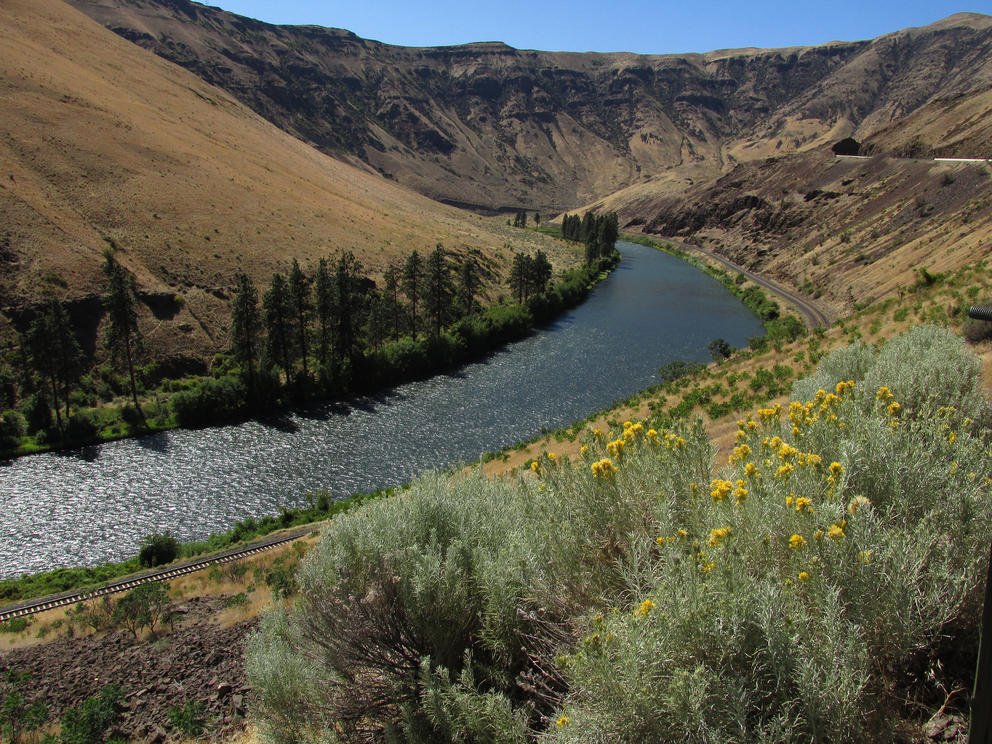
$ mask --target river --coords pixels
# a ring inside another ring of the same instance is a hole
[[[620,242],[623,261],[584,303],[542,330],[452,374],[412,383],[345,405],[324,406],[269,422],[257,421],[198,430],[178,430],[74,450],[24,457],[0,464],[0,578],[64,566],[97,564],[134,555],[144,535],[169,530],[182,541],[200,539],[246,517],[277,513],[280,506],[299,506],[305,493],[324,488],[338,497],[407,481],[425,470],[475,460],[483,454],[579,420],[658,381],[657,369],[674,360],[708,360],[707,344],[719,336],[736,347],[763,331],[757,318],[714,279],[669,255],[641,245]]]

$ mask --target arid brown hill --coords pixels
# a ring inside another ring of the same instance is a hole
[[[490,221],[435,202],[378,176],[327,156],[275,127],[226,93],[181,68],[127,42],[59,0],[3,0],[0,9],[0,343],[11,343],[14,327],[45,296],[69,300],[92,349],[100,316],[99,293],[104,285],[101,253],[110,243],[120,248],[119,261],[136,274],[144,332],[152,350],[202,359],[225,346],[229,296],[238,270],[248,271],[261,287],[276,269],[286,271],[293,256],[311,270],[319,258],[352,249],[374,277],[390,260],[415,250],[428,251],[439,242],[459,254],[475,250],[484,266],[494,267],[508,259],[507,241],[545,240],[531,232],[514,231],[512,239]]]
[[[328,153],[365,163],[432,198],[486,208],[525,206],[558,212],[666,172],[673,186],[715,174],[737,162],[810,149],[853,134],[859,141],[925,105],[992,86],[992,17],[962,13],[927,27],[900,31],[871,40],[772,50],[747,49],[683,55],[585,54],[517,50],[496,42],[437,48],[403,48],[362,39],[346,31],[309,26],[273,26],[185,0],[68,0],[109,28],[221,87],[282,128]]]

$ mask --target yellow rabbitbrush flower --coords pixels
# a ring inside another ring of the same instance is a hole
[[[711,482],[711,489],[710,493],[714,503],[722,501],[730,494],[733,488],[733,485],[729,480],[718,479]]]
[[[773,478],[780,479],[785,479],[789,477],[793,471],[793,466],[790,464],[782,464],[777,470]]]
[[[890,389],[886,386],[881,386],[876,392],[876,398],[883,403],[892,400],[894,396]]]
[[[625,442],[622,440],[615,440],[608,443],[606,448],[608,453],[619,460],[622,457],[625,446]]]
[[[738,506],[742,505],[749,493],[742,480],[738,480],[736,483],[736,487],[733,492],[733,496],[735,500],[735,504]]]
[[[799,581],[808,582],[810,579],[810,575],[807,571],[803,571],[798,574]]]
[[[795,511],[798,512],[805,512],[804,511],[812,513],[814,511],[812,505],[812,500],[807,497],[800,497],[795,500]]]
[[[591,469],[592,473],[595,478],[612,479],[616,476],[617,469],[613,462],[608,457],[591,464]]]
[[[555,724],[559,727],[563,727],[570,721],[566,716],[562,715],[559,719],[556,720]]]
[[[656,605],[650,598],[644,600],[636,611],[634,612],[635,616],[646,617],[650,612]]]
[[[804,537],[798,534],[793,534],[789,539],[789,545],[790,549],[797,550],[802,548],[806,546],[806,541]]]
[[[750,446],[746,444],[741,444],[733,448],[733,453],[730,457],[730,463],[737,461],[743,462],[751,455],[752,451]]]
[[[827,536],[835,540],[839,540],[844,539],[845,535],[843,527],[838,524],[834,524],[828,529]]]
[[[712,547],[716,547],[731,534],[731,527],[722,527],[711,530],[710,537],[708,544]]]

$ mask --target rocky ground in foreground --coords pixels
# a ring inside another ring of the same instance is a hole
[[[186,739],[170,722],[170,711],[184,706],[188,701],[200,701],[205,732],[212,739],[223,739],[245,730],[248,688],[243,666],[243,644],[258,622],[246,619],[224,628],[215,621],[224,601],[222,597],[193,598],[175,607],[182,617],[171,630],[168,626],[154,638],[136,640],[129,631],[119,629],[82,637],[66,637],[44,644],[10,650],[0,656],[0,678],[10,669],[31,674],[23,692],[29,704],[41,699],[46,705],[52,722],[109,684],[119,684],[124,692],[124,709],[117,732],[129,741],[163,742]]]

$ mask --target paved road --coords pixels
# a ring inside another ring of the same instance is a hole
[[[687,253],[701,255],[717,262],[731,271],[738,272],[792,306],[802,318],[808,327],[813,328],[830,326],[832,319],[830,313],[823,307],[795,291],[787,288],[763,276],[738,265],[726,258],[709,250],[671,238],[659,238],[659,240],[666,242]]]

